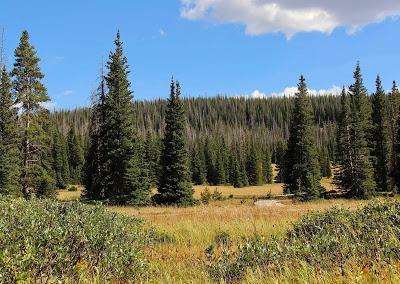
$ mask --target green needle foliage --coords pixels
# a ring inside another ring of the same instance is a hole
[[[69,133],[68,131],[67,143],[69,171],[70,173],[70,181],[76,184],[80,184],[82,181],[82,169],[84,162],[84,153],[82,147],[80,138],[76,134],[74,127],[71,127]]]
[[[287,193],[300,194],[307,200],[320,197],[321,189],[320,181],[321,177],[315,140],[312,132],[313,114],[313,110],[310,97],[307,92],[307,87],[305,82],[305,78],[301,75],[298,87],[298,92],[295,99],[295,108],[292,115],[289,140],[288,145],[288,149],[285,156],[285,165],[284,174],[285,190]]]
[[[69,181],[70,175],[69,168],[68,157],[65,138],[64,137],[58,128],[55,127],[53,131],[52,155],[52,160],[53,164],[52,166],[56,183],[57,188],[64,189],[66,188]]]
[[[363,84],[363,81],[360,67],[358,63],[354,75],[355,83],[349,88],[350,98],[350,107],[351,111],[350,124],[350,149],[353,155],[352,168],[352,175],[348,189],[350,197],[364,199],[369,197],[374,194],[376,184],[373,178],[373,169],[370,157],[370,150],[368,146],[368,140],[367,133],[371,133],[371,116],[370,105],[367,96],[367,91]]]
[[[52,186],[52,181],[49,175],[49,169],[45,159],[49,154],[49,137],[46,131],[49,123],[48,112],[42,105],[50,101],[46,88],[41,82],[44,77],[38,64],[40,60],[37,56],[34,48],[29,42],[29,35],[26,30],[22,34],[19,45],[15,51],[15,59],[14,68],[11,74],[14,78],[13,84],[14,90],[17,96],[17,103],[21,104],[19,119],[21,123],[23,160],[22,175],[23,194],[27,196],[33,193],[44,195]]]
[[[154,196],[154,200],[160,204],[165,204],[183,206],[190,206],[196,203],[193,197],[194,190],[191,185],[186,145],[186,137],[185,130],[186,126],[185,111],[180,98],[181,92],[180,84],[171,79],[171,90],[165,117],[165,135],[163,139],[163,145],[161,157],[161,174],[158,185],[158,194]]]
[[[20,196],[22,187],[20,178],[21,172],[21,159],[19,145],[19,135],[17,131],[18,127],[17,122],[18,118],[17,109],[14,105],[15,103],[15,99],[11,91],[12,85],[9,73],[7,72],[5,67],[2,66],[0,76],[0,195],[5,195]]]
[[[373,145],[372,153],[375,158],[374,164],[375,174],[375,179],[378,191],[387,192],[390,188],[389,174],[390,158],[390,154],[389,125],[388,121],[386,96],[382,86],[380,77],[378,75],[376,82],[376,91],[372,98],[373,111],[372,115],[373,127],[372,146]]]
[[[133,98],[128,79],[129,70],[128,69],[127,59],[123,53],[123,44],[120,38],[120,34],[118,31],[115,43],[115,51],[111,53],[107,65],[109,72],[105,78],[108,90],[107,95],[105,99],[104,110],[105,119],[100,132],[102,136],[103,144],[101,149],[102,153],[102,163],[103,170],[102,174],[105,198],[111,203],[116,204],[128,204],[141,205],[145,204],[149,201],[150,183],[141,166],[142,162],[134,119],[134,116],[132,104]]]

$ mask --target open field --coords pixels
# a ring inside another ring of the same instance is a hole
[[[205,251],[208,246],[214,242],[219,235],[226,234],[234,241],[239,241],[245,237],[261,236],[268,239],[272,236],[281,236],[290,228],[292,223],[305,214],[314,211],[320,211],[334,207],[354,209],[365,205],[367,201],[360,201],[339,199],[314,201],[309,203],[295,202],[291,200],[282,200],[278,201],[284,206],[255,206],[253,200],[229,199],[189,208],[161,207],[146,207],[142,208],[126,207],[109,207],[110,210],[129,216],[141,217],[160,232],[165,233],[171,240],[148,248],[146,252],[153,272],[153,278],[148,281],[154,283],[212,283],[211,278],[203,268],[207,262]],[[225,196],[233,195],[251,195],[282,194],[282,185],[276,184],[238,189],[227,186],[208,186],[211,193],[215,188]],[[263,280],[263,275],[256,272],[250,272],[245,283],[269,283],[273,280]],[[80,191],[74,192],[62,191],[58,193],[60,199],[67,200],[79,198]],[[358,271],[355,274],[342,279],[341,283],[358,282]],[[336,276],[332,274],[323,279],[328,283],[336,283]],[[197,199],[206,186],[195,186]],[[326,179],[325,184],[330,185],[330,181]],[[281,281],[289,283],[287,278]]]

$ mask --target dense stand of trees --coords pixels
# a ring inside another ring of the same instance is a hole
[[[400,93],[394,81],[390,94],[385,94],[379,75],[376,81],[376,91],[369,97],[363,82],[360,65],[356,66],[353,83],[347,90],[344,86],[341,96],[309,96],[304,76],[300,78],[297,94],[293,97],[254,99],[221,97],[181,99],[180,83],[172,81],[169,100],[134,101],[128,78],[129,69],[119,32],[115,41],[115,50],[110,53],[109,60],[103,68],[98,89],[92,96],[92,107],[51,113],[43,106],[50,101],[39,65],[40,60],[29,40],[29,33],[23,32],[19,45],[15,51],[15,64],[9,72],[0,62],[0,193],[5,195],[24,196],[51,196],[56,188],[64,188],[69,184],[84,184],[86,200],[99,200],[110,203],[142,205],[150,202],[150,189],[157,186],[158,192],[152,200],[161,204],[194,205],[192,184],[231,185],[241,187],[266,183],[281,182],[285,184],[285,191],[308,199],[319,198],[324,190],[320,184],[321,177],[334,177],[336,186],[351,198],[367,198],[378,192],[396,191],[400,185]],[[274,180],[274,163],[278,172]]]

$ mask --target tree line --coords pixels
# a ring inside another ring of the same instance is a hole
[[[343,91],[341,96],[309,96],[304,76],[300,80],[297,94],[293,97],[255,99],[220,97],[211,98],[181,99],[181,83],[171,79],[169,100],[134,101],[129,79],[129,66],[118,31],[114,48],[101,72],[98,89],[92,94],[92,107],[51,113],[44,107],[49,101],[35,48],[29,43],[29,34],[25,31],[15,52],[15,62],[10,72],[1,66],[0,103],[0,189],[3,194],[30,196],[51,196],[56,188],[65,188],[67,184],[81,184],[85,186],[84,196],[85,200],[101,200],[108,203],[142,205],[150,203],[190,205],[194,204],[192,184],[231,185],[238,187],[277,182],[285,183],[285,191],[309,199],[321,197],[324,191],[320,182],[322,177],[330,177],[334,173],[335,183],[348,197],[367,198],[378,192],[397,191],[400,181],[399,168],[400,164],[399,93],[395,82],[391,93],[385,94],[378,75],[375,93],[369,97],[363,83],[359,64],[354,74],[354,84]],[[157,187],[158,193],[151,197],[151,187]],[[273,173],[273,164],[277,165],[277,177]]]

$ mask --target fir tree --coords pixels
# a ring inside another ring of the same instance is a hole
[[[373,146],[372,153],[375,159],[374,170],[375,168],[375,181],[377,185],[378,190],[386,192],[389,188],[389,171],[390,159],[389,148],[390,144],[389,140],[388,123],[386,96],[383,90],[380,77],[378,76],[376,80],[376,91],[372,98],[373,108],[372,120],[373,122],[373,135],[372,144]]]
[[[14,78],[13,86],[17,96],[17,102],[21,104],[21,112],[20,117],[22,132],[22,145],[23,161],[22,176],[23,194],[27,196],[36,190],[38,194],[44,194],[45,189],[51,188],[49,175],[46,164],[41,163],[46,151],[49,151],[45,148],[49,141],[48,133],[44,129],[48,124],[48,111],[43,108],[43,104],[50,100],[45,87],[41,82],[44,76],[42,73],[38,64],[40,60],[37,56],[34,48],[29,42],[29,35],[27,31],[24,31],[20,40],[20,44],[15,51],[15,56],[16,60],[12,74]]]
[[[19,144],[19,136],[17,130],[17,110],[14,106],[15,100],[11,90],[12,86],[10,76],[4,65],[1,69],[0,78],[0,195],[5,195],[20,196],[22,188],[20,178],[21,170],[21,164]]]
[[[71,127],[68,133],[67,141],[68,145],[68,162],[69,166],[70,178],[71,182],[78,184],[82,182],[82,170],[84,162],[84,155],[80,140],[76,134],[74,127]]]
[[[201,157],[202,152],[200,149],[196,148],[192,148],[191,160],[191,164],[192,182],[197,185],[201,185],[205,183],[206,181],[206,171],[203,157]]]
[[[147,135],[144,147],[144,150],[145,162],[148,173],[149,178],[152,186],[156,186],[159,177],[158,175],[160,171],[159,167],[160,153],[159,141],[154,139],[151,136],[149,131]]]
[[[60,132],[56,127],[53,131],[52,155],[52,166],[56,182],[56,186],[61,189],[65,189],[69,181],[70,174],[69,169],[68,156],[67,151],[66,142],[62,134]]]
[[[163,204],[173,204],[181,206],[189,206],[195,204],[193,197],[194,191],[190,182],[190,175],[188,165],[188,160],[186,146],[186,140],[185,129],[186,125],[184,108],[180,98],[181,92],[179,82],[175,83],[172,79],[171,84],[171,90],[165,117],[165,135],[163,139],[163,145],[161,159],[161,175],[158,186],[158,190],[159,194],[155,196],[156,202]]]
[[[319,158],[321,169],[321,173],[322,177],[326,177],[329,178],[332,176],[331,165],[329,154],[328,150],[326,146],[325,146],[320,149]]]
[[[349,88],[350,96],[350,107],[351,111],[350,126],[350,146],[353,157],[354,157],[352,167],[352,179],[351,179],[348,193],[350,197],[359,198],[367,198],[373,195],[376,185],[373,178],[373,171],[372,164],[370,160],[370,151],[368,146],[367,133],[370,133],[371,126],[370,117],[370,107],[367,96],[367,91],[363,84],[363,81],[359,64],[357,64],[354,74],[355,83]]]
[[[396,182],[396,175],[394,171],[396,168],[396,156],[397,134],[397,130],[399,126],[398,123],[398,117],[400,109],[400,93],[398,89],[397,85],[395,81],[393,81],[392,89],[389,95],[389,122],[390,144],[390,175],[392,179],[391,184],[392,188]]]
[[[100,79],[100,83],[97,91],[93,94],[89,126],[89,135],[83,174],[83,183],[85,187],[84,197],[89,200],[100,200],[105,198],[105,196],[102,176],[103,174],[103,165],[102,163],[103,159],[102,155],[103,153],[102,149],[104,144],[101,129],[103,129],[105,118],[105,110],[106,88],[104,72],[102,66],[102,71]]]
[[[135,118],[132,106],[133,99],[128,78],[129,73],[127,59],[123,53],[123,44],[120,39],[120,34],[118,31],[115,43],[115,51],[111,53],[107,65],[109,72],[106,78],[108,93],[106,97],[104,106],[105,116],[104,122],[100,131],[102,136],[103,144],[100,149],[102,153],[102,164],[103,170],[102,174],[105,198],[111,203],[140,205],[149,202],[150,184],[144,171],[145,169],[141,167],[142,157],[138,146],[137,133],[134,120]]]
[[[285,156],[285,191],[289,193],[300,194],[304,194],[304,199],[311,199],[319,197],[321,193],[320,177],[320,167],[318,161],[317,151],[315,147],[315,142],[312,129],[313,117],[313,111],[310,97],[308,96],[306,83],[302,75],[298,87],[298,92],[295,99],[295,108],[292,115],[289,140],[288,145],[288,149]]]
[[[267,150],[265,156],[264,164],[263,168],[264,174],[264,179],[267,184],[271,184],[274,182],[273,177],[273,169],[271,161],[271,155],[269,150]]]
[[[258,153],[256,150],[254,145],[252,144],[250,147],[250,152],[247,158],[247,173],[249,185],[250,185],[254,186],[263,184],[263,173],[262,164]]]
[[[336,161],[338,164],[338,168],[335,177],[334,181],[337,186],[342,189],[346,190],[350,188],[352,184],[354,173],[354,161],[355,159],[352,147],[351,138],[351,114],[350,101],[349,97],[346,92],[344,86],[341,95],[341,111],[338,123],[337,137],[336,148]]]

